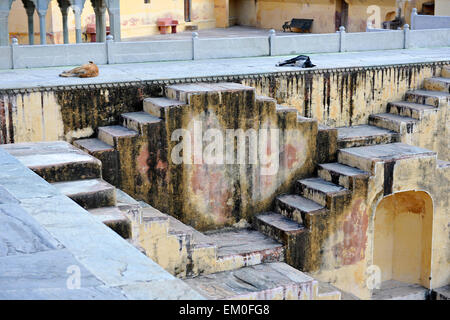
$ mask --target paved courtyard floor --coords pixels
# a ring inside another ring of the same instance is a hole
[[[72,67],[58,67],[6,70],[0,70],[0,90],[11,89],[94,84],[172,79],[254,74],[306,70],[296,67],[275,67],[276,63],[293,56],[267,56],[263,57],[218,59],[178,61],[101,65],[99,77],[86,79],[74,78],[62,78],[58,76],[63,70],[67,70]],[[313,63],[317,65],[314,69],[327,69],[349,67],[360,67],[446,61],[450,61],[450,47],[434,48],[356,52],[338,53],[309,54]]]
[[[228,28],[220,28],[206,29],[196,30],[200,38],[226,38],[247,37],[268,36],[270,29],[264,29],[253,27],[237,26],[233,26]],[[183,32],[178,32],[174,34],[170,33],[162,35],[163,34],[152,35],[141,37],[137,37],[122,39],[123,42],[134,41],[168,40],[191,39],[193,31],[185,31]],[[275,31],[277,36],[293,35],[297,35],[300,33],[295,33],[279,31]]]

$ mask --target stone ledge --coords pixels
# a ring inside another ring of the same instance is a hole
[[[266,72],[242,74],[206,76],[151,80],[112,82],[107,82],[79,84],[73,84],[53,86],[38,86],[26,88],[11,88],[5,89],[0,88],[0,95],[7,94],[20,94],[36,92],[63,91],[67,90],[88,89],[104,89],[119,88],[139,86],[164,85],[164,86],[177,84],[207,82],[231,82],[240,81],[246,79],[260,79],[266,77],[295,76],[309,74],[320,74],[329,73],[333,74],[345,72],[356,72],[372,70],[381,70],[388,69],[392,67],[423,66],[446,66],[450,65],[450,60],[445,61],[423,62],[400,63],[396,63],[373,66],[363,66],[343,67],[316,69],[305,69],[293,71],[284,71]]]
[[[3,206],[19,206],[22,210],[21,220],[37,221],[33,224],[28,223],[35,238],[41,239],[50,238],[46,243],[56,243],[50,247],[29,248],[30,254],[23,254],[0,257],[0,269],[7,265],[13,272],[7,273],[7,278],[0,276],[0,283],[13,284],[22,277],[23,272],[29,269],[27,281],[22,281],[24,288],[0,285],[0,298],[33,298],[54,299],[60,294],[68,299],[121,299],[125,298],[162,299],[171,299],[175,297],[170,288],[182,290],[184,299],[203,299],[200,295],[185,284],[171,275],[102,223],[68,198],[58,193],[55,188],[17,161],[2,148],[0,148],[0,172],[11,174],[11,179],[0,179],[0,185],[14,197],[18,191],[15,176],[32,176],[35,181],[39,180],[40,184],[35,187],[41,190],[26,197],[19,196],[20,204],[4,204]],[[85,272],[89,279],[88,287],[77,293],[69,292],[65,286],[68,274],[66,273],[67,261],[80,266]],[[143,296],[136,286],[142,283],[147,283],[156,291]],[[42,187],[46,183],[46,189],[53,192],[43,199]],[[48,268],[34,268],[33,264],[39,263],[48,263]],[[38,256],[54,255],[53,259],[33,259]],[[18,256],[35,262],[21,264]],[[8,241],[8,233],[0,235]],[[1,167],[9,167],[8,171],[4,172]],[[62,255],[67,258],[61,259],[56,257]],[[28,189],[32,188],[34,184],[29,184]],[[19,211],[14,209],[16,217]],[[35,286],[28,288],[31,282]],[[36,233],[39,228],[42,232]],[[59,270],[56,274],[53,270]],[[37,249],[41,251],[34,253]]]

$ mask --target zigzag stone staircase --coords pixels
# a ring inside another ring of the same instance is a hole
[[[187,283],[207,298],[216,299],[340,299],[341,295],[334,287],[321,283],[283,262],[285,257],[285,246],[258,231],[247,228],[227,229],[204,234],[168,215],[145,205],[129,219],[132,221],[132,243],[167,270],[180,278],[185,278]],[[186,97],[184,92],[168,88],[166,98],[149,98],[144,100],[144,111],[121,114],[121,125],[116,125],[98,128],[98,138],[75,140],[74,145],[103,162],[103,176],[105,180],[117,185],[117,173],[126,170],[125,166],[134,163],[131,159],[137,156],[137,151],[145,143],[157,145],[163,131],[163,120],[176,108],[185,108]],[[277,111],[284,115],[288,113],[297,116],[296,110],[277,106]],[[238,84],[221,84],[233,88],[241,88]],[[298,117],[298,121],[313,121],[305,118]],[[139,185],[139,181],[130,181],[127,183]]]
[[[335,288],[323,285],[310,276],[291,267],[283,261],[303,270],[316,270],[320,264],[320,241],[325,225],[343,210],[353,197],[365,194],[375,161],[394,161],[398,159],[430,156],[433,152],[401,143],[420,140],[420,135],[413,136],[424,128],[439,111],[439,107],[449,101],[449,71],[445,68],[441,78],[426,79],[425,89],[406,93],[406,101],[388,104],[388,113],[370,116],[369,125],[339,128],[337,141],[338,155],[337,162],[318,164],[317,176],[296,181],[294,193],[279,195],[274,202],[274,211],[259,214],[253,219],[252,228],[227,229],[204,234],[170,216],[121,194],[121,201],[117,203],[117,191],[113,185],[126,189],[130,187],[139,190],[142,176],[120,175],[124,170],[133,171],[134,159],[138,157],[138,150],[146,143],[159,152],[148,157],[156,167],[165,165],[157,159],[167,159],[167,154],[157,146],[164,131],[163,120],[168,118],[171,112],[186,107],[186,92],[167,88],[167,98],[145,98],[144,111],[121,114],[121,124],[98,128],[98,137],[74,141],[75,148],[63,142],[9,145],[4,148],[56,187],[60,191],[88,210],[173,274],[185,279],[187,283],[205,296],[214,299],[256,298],[254,299],[339,299],[341,295]],[[314,121],[298,116],[295,109],[277,106],[275,111],[285,117],[295,116],[298,121]],[[152,191],[164,197],[157,184]],[[237,84],[220,84],[237,89]],[[151,183],[157,179],[149,174],[148,178]],[[318,134],[326,133],[328,129],[321,129]],[[385,181],[385,188],[389,188],[389,181]]]
[[[448,78],[435,78],[425,80],[425,90],[408,91],[405,102],[389,103],[388,113],[370,116],[369,125],[338,128],[338,162],[318,164],[317,177],[297,180],[294,194],[284,194],[276,198],[273,211],[260,214],[253,219],[253,228],[260,232],[245,229],[228,231],[220,231],[214,234],[205,235],[171,217],[151,208],[143,209],[140,223],[134,225],[135,245],[152,249],[145,252],[173,273],[178,275],[204,295],[213,299],[244,298],[305,298],[318,297],[318,282],[281,262],[285,256],[288,263],[301,269],[314,270],[319,262],[311,258],[321,256],[305,252],[306,248],[320,251],[320,247],[314,245],[315,239],[319,237],[325,223],[335,215],[354,197],[365,193],[375,160],[392,161],[402,158],[426,157],[430,155],[430,151],[400,143],[407,141],[419,141],[410,137],[424,128],[419,126],[438,112],[439,106],[449,102]],[[162,132],[162,120],[167,118],[174,108],[184,108],[186,98],[183,92],[169,89],[166,98],[149,98],[144,101],[144,112],[122,114],[122,126],[99,127],[98,139],[85,139],[74,143],[107,164],[104,168],[104,175],[135,155],[122,152],[131,145],[140,145],[139,139],[150,140]],[[294,283],[295,293],[285,291],[294,278],[303,280]],[[295,109],[277,106],[277,112],[296,113]],[[330,298],[340,295],[332,291],[321,296]],[[314,283],[314,290],[304,288],[304,283]],[[262,233],[276,241],[271,243]],[[277,281],[268,281],[277,277],[282,277]],[[449,76],[444,69],[443,77]],[[179,251],[176,255],[168,254]]]
[[[407,92],[405,101],[388,104],[388,113],[372,115],[369,120],[370,125],[365,125],[337,128],[338,162],[319,164],[316,177],[298,180],[295,187],[295,193],[279,195],[276,199],[273,211],[260,214],[255,218],[253,224],[256,229],[285,244],[289,262],[302,269],[317,270],[319,262],[309,259],[303,248],[309,248],[313,256],[319,256],[320,247],[314,247],[314,243],[325,229],[324,224],[342,211],[346,203],[351,203],[351,198],[366,193],[369,178],[374,174],[374,163],[380,161],[385,162],[385,176],[389,178],[390,165],[401,159],[416,158],[430,159],[436,154],[429,150],[399,142],[407,140],[420,144],[421,133],[434,128],[435,135],[441,134],[448,139],[448,135],[435,125],[427,129],[432,124],[436,124],[436,118],[446,119],[446,111],[450,101],[450,68],[443,68],[442,77],[426,79],[424,86],[426,90],[417,90]],[[392,181],[384,179],[385,194],[392,193]],[[418,292],[411,293],[411,297],[425,299],[425,289]],[[389,292],[375,294],[374,298],[389,297]],[[450,164],[446,161],[438,161],[438,166]],[[448,131],[448,123],[446,128],[440,128]]]
[[[439,146],[448,143],[449,131],[447,108],[450,100],[450,67],[447,66],[442,69],[441,77],[428,78],[424,80],[424,88],[420,90],[407,91],[404,101],[394,102],[388,104],[386,113],[371,115],[369,119],[369,124],[393,131],[400,135],[399,141],[413,145],[419,146],[436,151],[440,159],[450,160],[450,156],[448,148],[439,148]]]

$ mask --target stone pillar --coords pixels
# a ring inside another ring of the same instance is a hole
[[[219,28],[225,28],[229,27],[229,0],[215,0],[214,3],[214,7],[216,23],[216,27]]]
[[[120,11],[120,0],[106,0],[106,3],[109,15],[110,27],[110,33],[113,37],[115,42],[121,41],[121,32]]]
[[[35,6],[33,2],[29,0],[22,0],[25,9],[27,14],[28,22],[28,31],[29,45],[33,45],[34,43],[34,18]]]
[[[105,0],[91,0],[92,6],[93,6],[96,18],[96,41],[99,42],[105,42],[106,40],[106,19],[105,15],[106,11],[106,5],[104,1]]]
[[[344,52],[346,51],[345,46],[345,32],[346,34],[345,28],[344,26],[340,26],[338,32],[340,36],[339,43],[340,43],[339,48],[339,52]]]
[[[413,8],[412,10],[411,17],[411,22],[410,20],[411,27],[410,25],[411,29],[411,30],[415,30],[416,28],[415,20],[418,14],[417,9],[418,8]]]
[[[39,21],[40,25],[40,44],[42,45],[46,44],[46,16],[47,10],[38,10]]]
[[[85,0],[69,0],[70,3],[75,16],[75,20],[76,38],[76,43],[80,43],[82,42],[81,29],[81,14],[83,10],[85,2]]]
[[[40,44],[46,44],[46,16],[48,8],[48,3],[49,5],[50,0],[31,0],[34,4],[39,17],[40,25]]]
[[[8,21],[9,13],[11,6],[13,0],[5,0],[0,2],[0,46],[5,46],[9,45],[9,30]]]
[[[275,49],[275,43],[276,31],[273,29],[272,28],[269,32],[269,54],[270,56],[274,55]]]
[[[64,44],[68,44],[69,42],[69,37],[68,26],[67,21],[68,11],[70,4],[68,0],[58,0],[58,4],[60,8],[62,16],[63,35],[64,43]]]

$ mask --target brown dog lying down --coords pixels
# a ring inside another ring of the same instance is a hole
[[[95,64],[91,61],[89,61],[89,63],[73,69],[69,71],[65,71],[58,76],[65,77],[77,77],[84,78],[97,77],[99,74],[99,70],[96,64]]]

